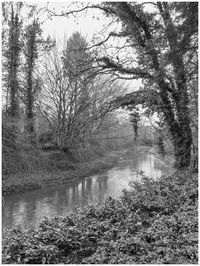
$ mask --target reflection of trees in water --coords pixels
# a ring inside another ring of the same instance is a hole
[[[63,206],[63,210],[65,208],[66,209],[70,204],[70,189],[68,188],[66,188],[65,191],[63,198],[62,204]]]
[[[92,178],[87,178],[86,181],[86,191],[87,195],[86,193],[85,198],[87,198],[87,202],[92,201],[93,201],[92,185],[93,183]]]
[[[74,185],[72,189],[72,200],[74,204],[74,205],[78,205],[79,201],[78,190],[78,186],[76,185]]]
[[[138,160],[134,160],[134,166],[135,170],[141,170],[145,172],[143,173],[149,177],[155,178],[160,177],[162,173],[161,168],[159,163],[157,163],[157,160],[153,154],[143,154],[136,159]]]
[[[60,210],[61,200],[60,202],[60,191],[61,193],[62,195],[62,191],[63,190],[59,191],[59,189],[47,189],[49,188],[41,190],[37,193],[35,194],[36,198],[33,198],[32,204],[31,205],[33,209],[34,205],[36,209],[32,212],[35,214],[35,217],[33,217],[32,221],[38,223],[45,217],[49,217],[50,218],[54,217],[59,214]]]
[[[49,216],[62,214],[70,209],[74,208],[75,205],[82,207],[90,202],[96,200],[101,202],[108,193],[112,192],[117,195],[119,189],[120,191],[123,184],[122,176],[126,184],[127,180],[126,176],[130,176],[130,171],[128,168],[127,173],[123,167],[122,169],[109,171],[107,175],[100,175],[83,179],[78,182],[73,183],[67,187],[63,186],[56,188],[42,190],[13,197],[5,198],[5,204],[3,208],[3,226],[7,227],[11,227],[19,221],[26,226],[42,218],[44,215]],[[153,155],[139,155],[132,161],[131,170],[132,168],[144,171],[149,176],[154,175],[158,175],[160,165],[154,157]],[[111,178],[111,187],[109,181]]]
[[[97,181],[98,185],[98,189],[101,194],[102,194],[102,191],[104,195],[107,191],[108,189],[108,183],[107,185],[108,181],[108,175],[99,175]]]
[[[84,178],[81,182],[81,191],[82,197],[85,197],[85,180]]]
[[[72,188],[69,189],[73,192],[72,193],[71,201],[69,201],[69,206],[71,206],[73,208],[77,205],[81,207],[85,206],[87,203],[93,200],[93,192],[92,194],[93,186],[92,188],[93,184],[92,178],[88,178],[86,179],[82,179],[79,184],[74,184]]]
[[[20,225],[23,229],[26,225],[27,221],[29,217],[27,217],[27,203],[25,201],[21,200],[16,206],[16,211],[13,216],[13,221],[15,225]]]
[[[97,186],[98,198],[98,202],[102,202],[104,198],[107,193],[108,189],[108,175],[99,175],[97,179]]]
[[[3,229],[10,228],[19,224],[21,228],[24,229],[28,227],[32,221],[35,221],[36,211],[36,205],[32,203],[32,198],[29,199],[27,196],[27,198],[17,196],[15,197],[11,197],[11,199],[5,200],[5,204],[3,208],[2,219],[3,217]]]
[[[27,225],[26,223],[27,227],[28,227],[30,223],[34,221],[37,217],[36,216],[36,204],[32,202],[31,203],[31,199],[30,202],[27,203],[26,201],[26,203],[28,207],[26,212],[27,218]]]
[[[66,197],[63,197],[64,191],[62,191],[61,195],[57,189],[55,193],[53,196],[52,202],[52,206],[54,210],[55,213],[59,215],[62,214],[63,205],[66,205]]]
[[[150,177],[152,176],[159,177],[162,172],[162,167],[163,163],[158,160],[151,154],[138,154],[138,156],[134,155],[134,159],[133,157],[131,166],[129,161],[129,167],[109,170],[106,175],[100,175],[89,177],[73,183],[68,186],[60,186],[56,188],[38,190],[38,191],[23,193],[5,197],[5,203],[3,207],[3,227],[8,228],[13,226],[20,222],[22,226],[26,227],[33,223],[37,223],[44,215],[49,216],[62,214],[72,209],[77,205],[81,207],[85,206],[90,202],[97,201],[101,202],[109,194],[113,194],[114,196],[118,196],[122,188],[127,186],[127,181],[133,172],[139,170],[145,171],[145,175]]]
[[[102,175],[93,177],[90,178],[82,179],[78,186],[77,184],[76,187],[73,187],[73,197],[72,199],[73,203],[71,204],[75,205],[78,205],[82,207],[86,205],[90,202],[94,201],[96,199],[100,199],[107,192],[108,188],[107,189],[108,176],[100,176]]]
[[[85,206],[85,205],[87,201],[87,197],[86,184],[86,180],[84,179],[82,179],[78,186],[78,197],[77,201],[81,207]]]
[[[2,221],[3,229],[5,229],[12,226],[13,222],[13,213],[15,212],[14,205],[14,203],[13,205],[11,201],[11,203],[5,199],[4,206],[2,208],[2,219],[3,217]]]
[[[71,186],[66,193],[67,195],[68,193],[69,201],[69,206],[72,206],[73,198],[73,190]]]

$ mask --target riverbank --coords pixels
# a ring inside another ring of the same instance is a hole
[[[111,168],[116,164],[120,157],[124,155],[129,149],[120,150],[109,152],[105,155],[90,161],[79,163],[73,163],[75,164],[70,163],[72,169],[68,170],[61,169],[61,170],[57,169],[53,170],[40,170],[32,172],[28,172],[8,175],[2,182],[2,189],[3,195],[11,194],[15,192],[30,191],[36,189],[42,188],[44,186],[50,186],[58,184],[68,183],[73,180],[82,178],[88,176],[97,174],[107,170]]]
[[[152,179],[144,178],[138,183],[133,186],[130,191],[124,191],[122,196],[119,200],[115,200],[109,197],[101,206],[90,205],[83,210],[79,210],[64,217],[59,217],[51,220],[45,219],[36,230],[32,228],[23,232],[18,229],[13,229],[4,237],[2,248],[3,253],[2,258],[2,262],[6,264],[13,264],[17,263],[24,264],[122,264],[198,264],[198,175],[187,172],[180,172],[176,171],[172,176],[164,177],[156,181]]]

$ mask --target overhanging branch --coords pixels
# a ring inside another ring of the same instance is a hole
[[[99,63],[103,63],[98,65],[103,69],[111,69],[112,71],[116,71],[122,74],[126,74],[134,76],[132,77],[134,78],[141,78],[152,79],[156,78],[147,72],[143,71],[139,68],[126,68],[119,64],[111,60],[107,57],[103,57],[96,60]]]

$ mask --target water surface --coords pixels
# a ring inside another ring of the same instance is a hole
[[[122,157],[116,166],[102,174],[88,177],[80,180],[77,180],[68,184],[54,186],[28,192],[15,193],[7,196],[6,195],[2,213],[2,219],[3,229],[8,229],[16,225],[19,225],[23,228],[27,228],[31,226],[37,226],[43,217],[49,217],[51,218],[59,215],[63,215],[77,207],[83,207],[93,202],[101,203],[108,196],[116,198],[120,196],[124,188],[129,188],[128,183],[141,177],[137,173],[137,171],[143,171],[148,176],[155,178],[161,177],[162,171],[162,162],[156,158],[154,154],[142,154],[132,151]]]

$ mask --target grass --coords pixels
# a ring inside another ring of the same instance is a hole
[[[49,185],[60,184],[70,182],[76,178],[79,178],[99,173],[113,167],[119,158],[126,150],[120,150],[122,151],[108,152],[105,156],[97,157],[92,160],[86,162],[78,163],[73,163],[68,159],[63,157],[64,155],[60,154],[58,160],[59,161],[52,160],[52,155],[51,157],[50,166],[48,167],[44,165],[44,169],[40,168],[36,171],[35,169],[23,172],[20,172],[16,174],[11,174],[7,176],[3,180],[2,184],[3,194],[7,194],[15,192],[27,191],[40,188],[45,185]],[[45,165],[48,161],[46,160]]]
[[[156,181],[145,177],[139,182],[132,184],[130,191],[124,190],[122,197],[116,200],[109,197],[101,206],[90,205],[83,210],[79,210],[66,216],[55,218],[51,220],[45,219],[37,229],[31,228],[25,231],[14,229],[7,234],[3,240],[2,250],[3,254],[2,258],[2,262],[8,264],[18,263],[29,264],[104,264],[198,264],[198,175],[190,172],[175,172],[174,174]]]

